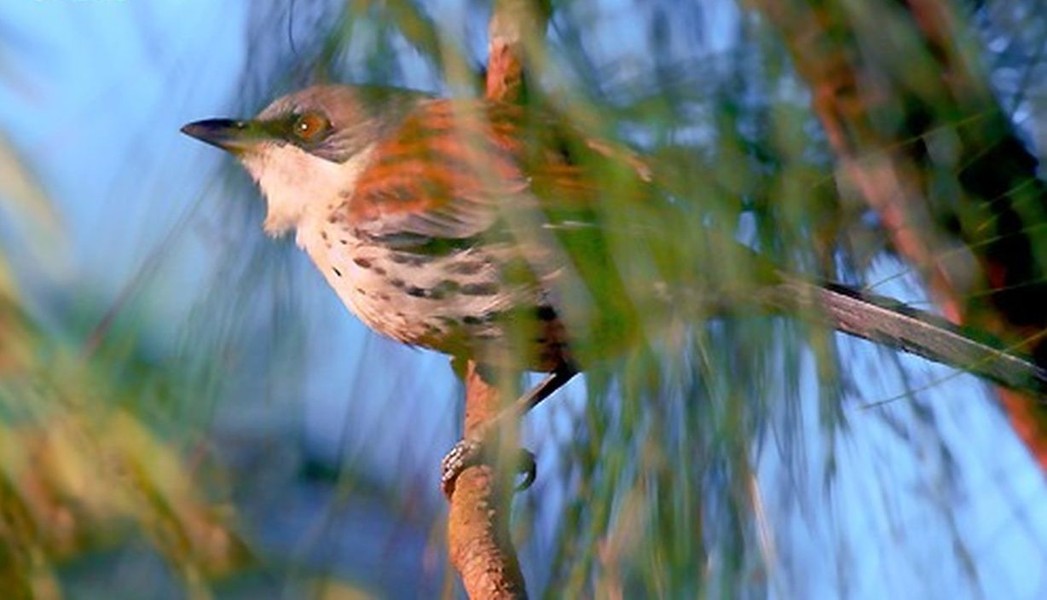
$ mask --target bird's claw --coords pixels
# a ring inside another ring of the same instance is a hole
[[[524,448],[519,448],[516,465],[516,473],[522,476],[521,480],[515,487],[515,492],[521,492],[529,489],[536,479],[537,473],[537,466],[534,453]]]
[[[485,447],[484,442],[468,438],[463,438],[445,455],[441,462],[441,488],[444,494],[448,499],[452,496],[458,476],[467,468],[484,463]],[[516,491],[522,491],[528,489],[536,479],[536,463],[534,454],[525,449],[518,449],[515,471],[523,477],[516,487]]]
[[[474,439],[464,438],[457,442],[441,461],[441,489],[446,497],[450,498],[454,490],[457,478],[465,469],[480,463],[482,452],[482,443]]]

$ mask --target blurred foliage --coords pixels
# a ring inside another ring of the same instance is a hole
[[[531,592],[552,597],[799,596],[905,592],[978,589],[987,579],[979,563],[995,564],[956,520],[966,495],[983,493],[985,474],[967,475],[957,465],[971,462],[949,405],[933,393],[946,376],[888,353],[883,356],[802,324],[764,316],[684,326],[588,373],[584,391],[574,388],[537,418],[542,457],[556,465],[540,472],[537,488],[518,499],[516,525]],[[55,305],[76,307],[55,319],[26,299],[6,262],[0,264],[0,588],[22,596],[57,597],[67,582],[88,580],[105,556],[162,558],[154,580],[142,575],[144,595],[169,587],[203,595],[223,576],[259,577],[258,589],[353,596],[358,589],[320,577],[349,580],[328,555],[338,550],[360,562],[363,552],[329,536],[363,530],[353,541],[378,548],[360,571],[385,573],[388,590],[418,590],[401,580],[428,578],[431,592],[443,584],[438,498],[424,495],[406,469],[394,472],[393,483],[353,472],[344,455],[313,464],[278,445],[294,443],[253,422],[252,406],[298,397],[309,386],[308,327],[323,331],[327,324],[307,321],[315,307],[292,290],[303,281],[290,243],[261,240],[250,181],[239,172],[219,176],[216,196],[229,197],[207,238],[207,259],[218,265],[204,282],[185,323],[173,325],[142,306],[149,293],[167,293],[145,261],[146,277],[128,284],[133,299],[100,308],[82,300],[90,291],[54,283]],[[740,277],[733,262],[698,232],[713,229],[744,240],[793,271],[858,283],[888,281],[896,293],[899,267],[865,206],[837,190],[829,153],[808,107],[808,98],[774,33],[756,16],[727,3],[681,3],[673,0],[615,3],[556,1],[547,49],[535,53],[532,102],[595,135],[626,141],[647,152],[669,191],[665,213],[655,216],[675,251],[657,267],[678,277]],[[475,93],[484,61],[487,3],[413,0],[327,2],[254,2],[246,15],[244,69],[235,100],[246,114],[280,94],[318,80],[383,83],[456,94]],[[1047,11],[1035,1],[978,3],[968,8],[985,41],[977,54],[988,63],[1003,104],[1032,140],[1044,140],[1043,43]],[[17,152],[0,144],[0,196],[6,216],[47,244],[64,236],[61,214]],[[355,397],[391,407],[375,427],[346,423],[372,449],[371,436],[417,442],[414,402],[431,402],[432,386],[397,374],[385,382],[361,365]],[[324,520],[283,524],[285,505],[265,502],[290,485],[323,496]],[[629,286],[643,290],[652,253],[632,235],[613,241]],[[634,207],[608,184],[604,218],[627,227]],[[396,562],[407,537],[422,530],[424,565]],[[390,370],[381,341],[358,351]],[[210,422],[222,412],[236,413],[231,434]],[[985,410],[977,389],[965,394],[963,410]],[[272,542],[265,528],[286,525],[292,541]],[[180,337],[177,352],[154,340],[174,328]],[[373,531],[376,514],[401,520],[394,527]],[[1004,495],[1016,515],[1027,510],[1025,497]],[[368,510],[345,528],[339,519],[362,505]],[[921,552],[948,566],[927,573]],[[17,236],[5,227],[2,247],[10,254]],[[832,573],[811,584],[810,569]],[[874,412],[861,407],[899,398]],[[894,545],[871,548],[866,536]],[[309,588],[280,588],[300,578]],[[434,456],[447,447],[427,439]],[[1034,551],[1047,556],[1042,540],[1033,540]]]
[[[0,410],[0,513],[0,586],[8,597],[58,597],[57,566],[138,538],[148,541],[154,552],[167,558],[169,567],[192,586],[244,563],[248,554],[231,528],[231,513],[218,501],[201,495],[201,482],[176,444],[156,428],[164,421],[147,422],[144,416],[158,408],[148,403],[162,400],[181,384],[179,373],[159,368],[135,342],[114,349],[108,345],[87,351],[68,337],[70,332],[43,328],[27,313],[5,260],[0,262]],[[40,187],[8,152],[1,166],[6,175],[0,194],[22,219],[38,226],[35,235],[57,237],[53,207]]]

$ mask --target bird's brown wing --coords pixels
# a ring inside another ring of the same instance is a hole
[[[374,162],[362,173],[349,207],[349,221],[360,233],[374,238],[465,239],[486,233],[498,219],[516,211],[538,211],[543,225],[562,221],[583,222],[600,198],[600,177],[608,171],[626,172],[637,181],[647,178],[646,166],[630,152],[614,144],[586,139],[546,115],[529,112],[519,106],[483,101],[430,100],[422,103],[404,121],[401,127],[376,148]]]
[[[363,173],[348,206],[348,221],[358,234],[407,254],[446,255],[482,247],[498,255],[505,283],[536,291],[534,305],[515,307],[524,312],[551,308],[567,327],[574,357],[581,361],[637,342],[637,307],[620,274],[606,236],[605,202],[608,186],[622,187],[622,182],[642,182],[645,173],[639,160],[626,150],[606,142],[593,142],[550,117],[513,105],[481,101],[432,100],[421,103],[396,132],[377,146],[373,164]]]

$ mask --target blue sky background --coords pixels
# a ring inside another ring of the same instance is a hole
[[[216,430],[277,431],[293,451],[321,461],[347,455],[355,467],[417,495],[430,512],[441,509],[436,483],[438,457],[457,437],[459,391],[442,356],[401,347],[370,335],[341,305],[290,241],[267,241],[260,232],[261,202],[225,156],[178,133],[180,125],[199,118],[244,114],[259,108],[257,99],[245,97],[249,11],[263,5],[246,2],[111,0],[8,0],[0,8],[0,129],[35,173],[58,210],[62,239],[33,243],[22,229],[7,237],[9,254],[40,318],[52,322],[117,306],[145,324],[161,355],[179,357],[191,350],[202,332],[220,340],[215,311],[228,310],[242,318],[232,334],[250,347],[286,334],[297,360],[284,367],[280,348],[259,356],[231,355],[230,369],[264,374],[254,384],[239,382],[240,396],[219,398],[214,407]],[[829,490],[813,468],[808,477],[789,481],[772,438],[761,451],[758,485],[768,525],[766,553],[780,561],[773,588],[781,597],[833,597],[844,588],[853,597],[979,597],[953,554],[956,538],[966,543],[990,597],[1047,598],[1047,486],[977,381],[908,356],[899,359],[913,380],[931,385],[932,420],[917,419],[904,400],[862,409],[863,402],[896,398],[906,387],[891,373],[894,357],[863,342],[842,341],[845,362],[866,391],[846,408],[849,431],[836,445],[839,483]],[[539,450],[540,473],[557,473],[558,441],[570,437],[567,415],[576,410],[585,392],[577,382],[556,404],[541,408],[526,425],[528,445]],[[628,0],[606,1],[601,8],[614,16],[589,33],[594,53],[642,72],[646,62],[637,43],[644,32],[631,26]],[[330,500],[316,497],[284,515],[293,525],[271,534],[270,544],[308,550],[313,512]],[[442,0],[433,12],[450,30],[483,33],[457,2]],[[816,404],[802,420],[812,466],[831,450],[819,431]],[[407,58],[404,83],[425,88],[434,82]],[[712,3],[707,18],[727,24],[736,13],[731,4]],[[962,473],[963,490],[938,490],[951,467]],[[537,488],[552,513],[563,492],[551,485]],[[848,584],[826,560],[849,556]],[[902,284],[878,290],[914,300],[920,293]],[[710,35],[705,51],[729,46],[729,35]],[[954,466],[941,461],[940,438],[956,453]],[[388,531],[377,530],[359,543],[387,544]],[[366,552],[346,549],[344,560],[358,563]],[[554,524],[538,519],[536,540]],[[882,262],[885,278],[901,267]],[[269,24],[273,31],[286,31],[286,21]]]

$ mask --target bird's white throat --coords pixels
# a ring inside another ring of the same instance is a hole
[[[333,162],[309,153],[293,144],[269,143],[241,157],[242,163],[258,184],[267,202],[267,214],[263,227],[268,234],[275,237],[302,226],[308,220],[326,217],[330,212],[345,204],[354,192],[358,178],[369,162],[373,147],[361,151],[343,163]]]

